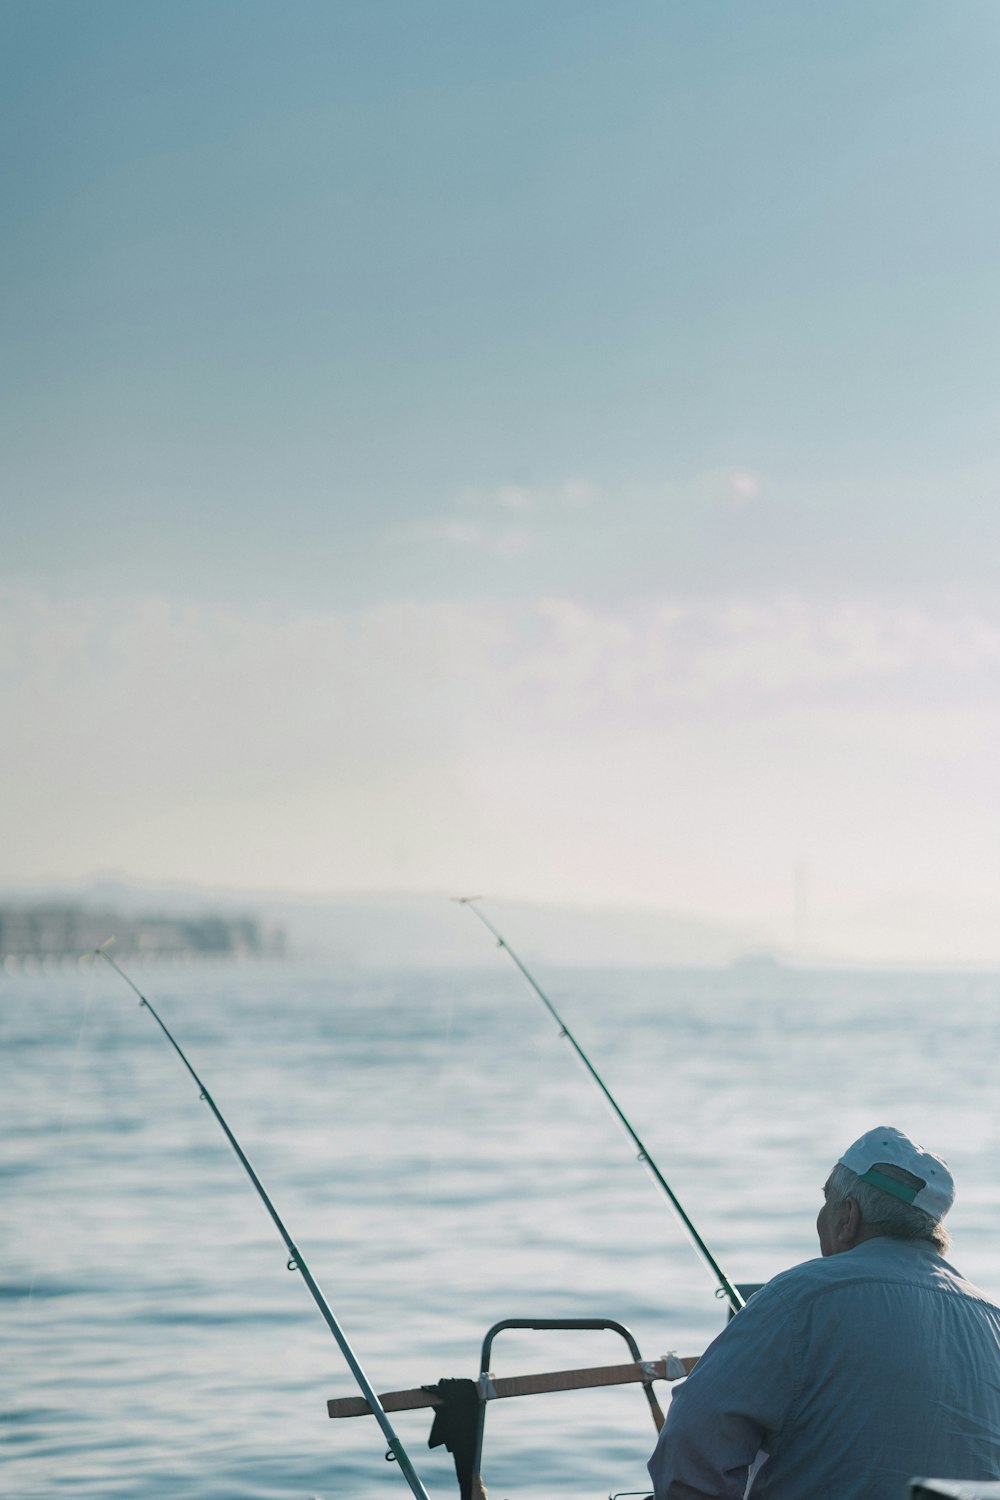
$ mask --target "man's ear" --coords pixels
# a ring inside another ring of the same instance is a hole
[[[843,1249],[851,1249],[863,1235],[864,1223],[858,1203],[854,1198],[849,1196],[842,1204],[836,1233],[837,1241]]]

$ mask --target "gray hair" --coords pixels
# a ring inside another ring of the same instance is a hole
[[[872,1234],[905,1241],[929,1241],[942,1254],[949,1248],[950,1238],[943,1226],[923,1210],[903,1201],[867,1182],[844,1164],[838,1162],[829,1176],[825,1190],[828,1202],[839,1205],[851,1197],[857,1202],[863,1223]],[[905,1186],[919,1188],[924,1185],[923,1180],[894,1164],[876,1163],[875,1171]]]

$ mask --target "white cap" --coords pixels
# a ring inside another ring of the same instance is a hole
[[[881,1125],[869,1131],[850,1146],[839,1162],[852,1170],[864,1181],[920,1209],[935,1221],[942,1219],[954,1202],[954,1182],[947,1164],[940,1158],[926,1151],[897,1128]],[[873,1170],[877,1164],[891,1164],[903,1169],[920,1179],[923,1185],[916,1189],[897,1182]]]

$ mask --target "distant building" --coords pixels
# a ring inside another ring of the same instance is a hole
[[[190,956],[243,958],[285,955],[286,947],[285,931],[251,916],[233,917],[209,914],[183,917],[152,914],[136,916],[105,910],[94,910],[72,904],[49,904],[0,907],[0,959],[79,957],[114,936],[114,953],[123,956],[175,957]]]

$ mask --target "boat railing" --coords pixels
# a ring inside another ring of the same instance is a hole
[[[566,1319],[529,1318],[501,1320],[489,1329],[483,1341],[478,1379],[442,1379],[434,1383],[378,1396],[384,1412],[430,1407],[435,1411],[428,1446],[444,1445],[453,1456],[462,1500],[482,1500],[485,1495],[481,1474],[486,1409],[489,1401],[557,1391],[581,1390],[631,1383],[641,1384],[658,1431],[663,1426],[663,1414],[652,1387],[655,1380],[673,1381],[684,1378],[696,1364],[696,1358],[668,1354],[656,1360],[643,1360],[633,1334],[625,1325],[613,1320],[588,1318]],[[591,1330],[616,1332],[624,1341],[631,1357],[627,1364],[533,1373],[517,1376],[498,1376],[492,1370],[492,1347],[498,1333],[514,1329],[534,1331]],[[355,1396],[328,1400],[328,1416],[338,1418],[371,1414],[372,1409],[365,1397]]]

